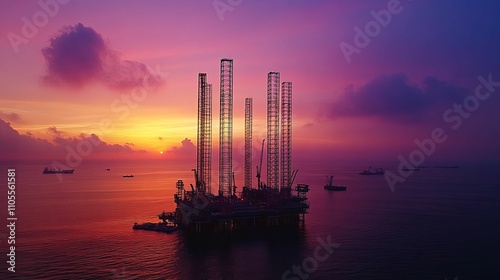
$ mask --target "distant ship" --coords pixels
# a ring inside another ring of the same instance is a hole
[[[333,175],[329,175],[331,176],[326,176],[326,183],[324,187],[325,190],[338,191],[346,191],[346,187],[344,186],[337,186],[333,185]]]
[[[72,169],[66,169],[62,170],[60,169],[56,170],[54,169],[50,169],[46,167],[43,171],[43,174],[73,174],[74,170]]]
[[[124,178],[130,178],[134,177],[134,175],[123,175]]]
[[[384,175],[385,173],[385,172],[382,168],[378,168],[373,171],[372,172],[372,167],[370,166],[368,170],[364,170],[364,171],[358,174],[363,175]]]

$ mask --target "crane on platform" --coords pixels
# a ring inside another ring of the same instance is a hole
[[[237,187],[235,183],[235,174],[233,170],[232,175],[232,179],[233,183],[232,190],[233,197],[237,196],[236,195],[236,191]]]
[[[257,174],[256,176],[258,180],[258,189],[261,189],[262,186],[261,179],[262,164],[263,160],[263,154],[265,139],[264,140],[263,138],[262,143],[260,158],[260,162],[258,167],[257,165]]]
[[[199,193],[200,189],[200,185],[201,185],[200,183],[198,174],[197,169],[192,169],[191,171],[195,172],[194,173],[195,181],[196,191],[198,191]]]

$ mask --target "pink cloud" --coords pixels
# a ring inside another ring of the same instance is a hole
[[[190,139],[186,138],[181,142],[181,146],[179,147],[176,146],[166,151],[165,154],[168,159],[173,159],[192,160],[194,161],[196,157],[196,147],[192,142]]]
[[[21,120],[21,116],[18,114],[13,112],[11,113],[5,113],[1,111],[0,112],[0,119],[4,119],[11,122],[19,122]]]
[[[130,144],[121,145],[117,144],[110,144],[103,141],[95,134],[88,135],[82,134],[77,137],[61,137],[65,133],[54,127],[46,129],[56,136],[52,141],[34,137],[32,134],[21,134],[11,126],[11,124],[0,119],[0,140],[1,138],[0,153],[2,156],[2,160],[32,160],[36,159],[45,160],[51,160],[65,158],[68,154],[81,151],[82,157],[91,158],[113,157],[126,155],[133,156],[140,154],[147,154],[142,150],[133,150]]]

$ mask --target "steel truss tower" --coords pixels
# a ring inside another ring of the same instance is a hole
[[[197,148],[197,167],[198,183],[201,191],[211,193],[211,165],[212,143],[212,85],[207,83],[207,73],[199,73],[198,80],[198,113]]]
[[[280,72],[268,72],[267,89],[267,186],[273,188],[279,188],[279,110],[280,106],[279,102],[280,88]]]
[[[232,196],[232,148],[233,124],[233,59],[222,59],[220,66],[220,118],[219,141],[219,192],[226,196]]]
[[[281,181],[280,188],[291,188],[292,173],[291,171],[292,153],[291,155],[292,147],[292,82],[283,82],[281,92],[281,132],[280,155],[281,159],[280,166],[280,177]]]
[[[245,154],[244,152],[245,159],[245,163],[244,170],[245,168],[244,179],[244,186],[252,189],[252,167],[253,169],[252,160],[252,124],[253,98],[245,98]]]

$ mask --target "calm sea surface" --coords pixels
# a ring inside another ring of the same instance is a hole
[[[218,240],[192,241],[179,232],[168,234],[131,230],[134,222],[157,221],[156,215],[163,210],[174,211],[173,196],[177,179],[183,179],[186,185],[194,182],[191,171],[156,162],[84,163],[71,175],[64,175],[61,183],[56,175],[42,175],[43,165],[26,165],[0,166],[1,192],[1,219],[5,225],[1,231],[1,264],[0,279],[282,279],[282,275],[293,266],[302,266],[304,259],[311,260],[319,243],[318,238],[340,244],[324,261],[318,261],[315,270],[302,277],[313,279],[500,279],[500,172],[497,166],[462,166],[458,169],[426,168],[414,173],[392,193],[383,176],[361,176],[357,174],[370,164],[324,164],[302,167],[295,183],[310,183],[309,201],[311,207],[303,229],[287,232],[274,231],[266,235],[225,237]],[[7,200],[6,187],[8,167],[16,167],[16,273],[8,273],[6,234]],[[325,175],[335,173],[335,183],[348,186],[347,192],[331,192],[323,190]],[[303,279],[291,272],[287,279]],[[127,174],[134,174],[135,178],[122,178]],[[391,165],[380,166],[391,170]]]

